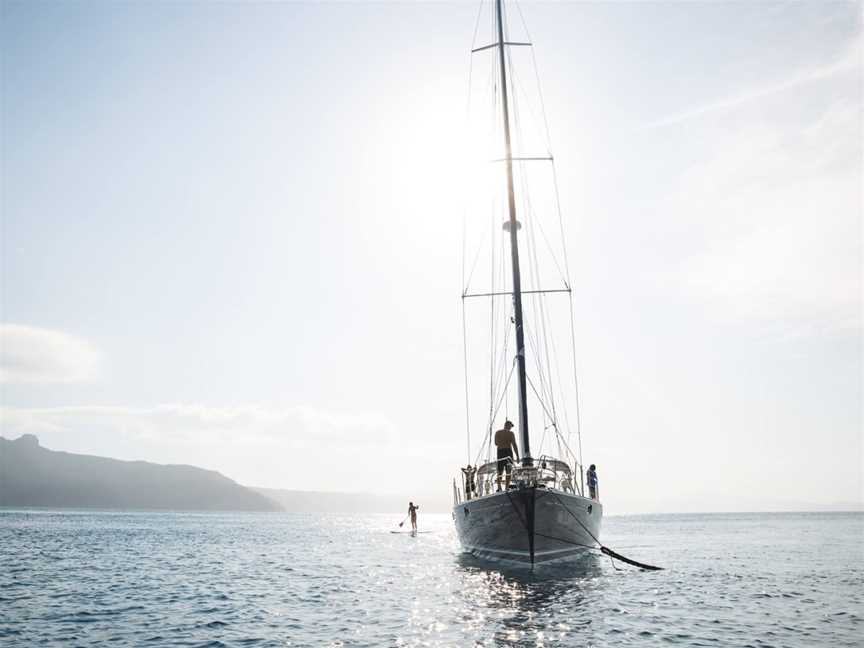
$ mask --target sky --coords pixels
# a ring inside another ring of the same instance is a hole
[[[460,300],[465,174],[461,161],[477,3],[12,2],[2,1],[2,187],[0,246],[0,436],[35,433],[49,449],[212,468],[246,485],[292,489],[386,493],[446,502],[456,470],[467,459]],[[574,292],[584,460],[597,465],[606,513],[811,508],[864,501],[862,430],[862,3],[522,2],[521,7],[534,46],[556,165]]]

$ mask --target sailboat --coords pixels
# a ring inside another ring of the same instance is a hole
[[[532,44],[507,40],[503,0],[494,0],[493,43],[471,50],[496,55],[493,84],[496,128],[503,142],[503,157],[493,161],[505,167],[497,189],[505,198],[498,203],[498,225],[510,271],[503,290],[493,287],[485,292],[471,293],[466,285],[462,291],[463,309],[467,299],[481,297],[494,301],[490,316],[505,321],[506,332],[489,338],[504,348],[502,366],[511,368],[505,383],[498,366],[490,369],[489,414],[480,451],[473,464],[469,425],[469,463],[453,481],[453,518],[460,543],[464,550],[483,560],[527,566],[575,560],[601,545],[599,540],[603,509],[593,484],[587,491],[581,455],[581,430],[578,452],[571,452],[561,412],[567,401],[553,385],[555,373],[541,362],[554,360],[556,349],[542,343],[550,317],[544,299],[569,298],[570,331],[573,335],[573,302],[569,276],[564,279],[562,287],[524,289],[524,269],[520,267],[520,244],[526,245],[519,233],[524,228],[530,233],[531,209],[518,213],[517,196],[526,204],[524,185],[514,186],[514,168],[536,162],[553,162],[552,156],[513,155],[514,115],[509,50]],[[496,428],[502,424],[501,405],[513,399],[517,413],[518,457],[499,459],[492,454]],[[542,439],[555,438],[558,454],[544,453],[541,440],[538,456],[533,455],[528,423],[542,430]],[[572,337],[574,381],[578,428],[578,386],[575,375],[575,341]],[[529,322],[524,306],[527,299],[532,303],[534,319]],[[468,406],[468,346],[466,341],[466,410]],[[526,254],[533,268],[532,250]],[[497,262],[501,268],[506,261],[500,257]],[[526,337],[534,344],[526,348]]]

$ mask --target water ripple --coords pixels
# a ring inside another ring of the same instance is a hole
[[[864,599],[861,589],[864,515],[649,516],[606,519],[604,542],[669,569],[652,573],[616,568],[607,558],[591,557],[573,566],[525,570],[494,569],[459,551],[448,516],[425,516],[420,520],[431,533],[413,537],[388,533],[395,522],[387,516],[328,516],[273,514],[66,513],[0,511],[0,645],[311,646],[759,646],[858,646],[861,640]]]

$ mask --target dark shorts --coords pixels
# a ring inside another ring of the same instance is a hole
[[[513,454],[511,449],[505,449],[497,448],[497,455],[498,460],[497,467],[497,472],[499,476],[505,469],[509,474],[512,467],[512,463],[506,459],[510,458],[512,461]]]

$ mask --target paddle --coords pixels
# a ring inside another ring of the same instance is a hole
[[[406,518],[401,522],[397,525],[401,528],[404,524],[406,520],[407,521],[410,515],[410,513],[408,517],[407,515]]]

